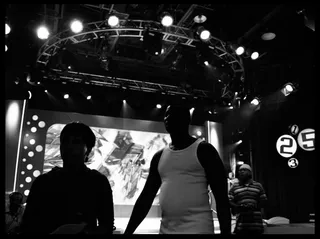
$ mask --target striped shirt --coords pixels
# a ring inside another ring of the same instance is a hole
[[[236,219],[236,225],[235,232],[243,231],[246,230],[258,232],[263,232],[263,224],[261,210],[259,206],[260,202],[268,200],[266,194],[262,185],[258,182],[252,180],[247,184],[241,184],[240,182],[236,182],[229,191],[229,200],[237,205],[247,204],[251,204],[255,205],[255,209],[241,209],[237,212]]]

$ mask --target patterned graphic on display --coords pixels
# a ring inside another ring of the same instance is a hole
[[[288,166],[291,168],[296,168],[299,164],[298,160],[296,158],[292,158],[288,160]]]
[[[307,151],[311,151],[315,150],[315,130],[313,129],[303,129],[299,134],[297,140],[299,145],[302,149]]]
[[[91,127],[96,137],[96,144],[89,156],[87,166],[92,169],[96,169],[108,178],[113,191],[113,196],[114,204],[118,204],[134,205],[143,188],[147,178],[152,157],[157,151],[169,144],[171,140],[169,134],[164,134],[149,132],[136,131],[105,128]],[[63,163],[60,154],[60,133],[65,124],[54,124],[49,128],[47,132],[44,163],[43,173],[49,172],[53,167],[57,166],[62,167]],[[158,194],[153,203],[154,205],[158,205]]]
[[[288,158],[292,156],[296,153],[297,148],[297,144],[295,140],[292,136],[288,135],[282,135],[277,141],[276,146],[278,153],[283,157]]]

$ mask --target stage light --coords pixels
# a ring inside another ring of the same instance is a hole
[[[243,165],[245,163],[242,161],[238,161],[237,164],[239,165]]]
[[[6,44],[5,47],[5,53],[8,49],[7,45]]]
[[[32,97],[32,95],[31,91],[28,91],[29,97],[29,101]]]
[[[65,94],[64,97],[64,99],[68,99],[69,98],[69,94]]]
[[[126,100],[123,100],[123,103],[126,103]]]
[[[292,85],[290,83],[285,86],[286,90],[290,93],[294,90]]]
[[[118,25],[119,23],[119,18],[116,16],[115,15],[111,15],[108,19],[108,24],[110,27],[114,27]]]
[[[189,111],[192,116],[193,113],[195,108],[193,106]]]
[[[70,70],[73,68],[69,65],[68,68]]]
[[[254,98],[251,102],[251,104],[255,105],[259,105],[260,102],[258,98]]]
[[[39,39],[43,40],[48,39],[49,35],[49,33],[48,29],[44,26],[40,26],[37,30],[37,35]]]
[[[283,96],[287,96],[295,90],[295,88],[293,84],[292,83],[288,83],[282,88],[281,92],[285,95]]]
[[[197,136],[201,136],[202,134],[203,133],[199,130],[196,132]]]
[[[244,47],[240,46],[236,49],[236,54],[240,56],[241,55],[242,55],[245,51]]]
[[[208,40],[210,37],[211,33],[207,30],[202,30],[200,34],[200,38],[203,40]]]
[[[11,31],[11,30],[10,26],[6,23],[5,24],[5,34],[8,35]]]
[[[204,61],[204,63],[207,67],[209,65],[208,61]]]
[[[40,83],[41,82],[37,82],[38,86]]]
[[[212,114],[212,112],[210,111],[207,112],[210,114]]]
[[[46,93],[49,91],[45,90],[43,91]]]
[[[207,19],[208,18],[204,15],[200,14],[196,16],[195,16],[193,20],[194,20],[194,22],[199,24],[204,23]]]
[[[254,60],[258,59],[259,57],[259,53],[257,52],[253,52],[251,55],[251,59]]]
[[[273,40],[276,36],[276,34],[271,32],[268,32],[264,33],[261,37],[262,39],[266,41],[271,40]]]
[[[161,104],[157,104],[156,106],[159,110],[160,109],[162,108]]]
[[[82,22],[78,20],[75,20],[71,22],[70,26],[71,30],[75,33],[79,33],[83,30],[83,26]]]
[[[88,95],[87,98],[87,100],[90,100],[91,99],[91,95]]]
[[[172,25],[173,23],[173,17],[168,13],[164,13],[164,14],[161,20],[161,24],[165,27],[168,27]]]
[[[155,55],[158,55],[160,53],[156,52],[155,51]]]
[[[164,49],[163,47],[161,50],[161,54],[163,54],[165,50]]]

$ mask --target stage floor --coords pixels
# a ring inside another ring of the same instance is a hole
[[[158,234],[159,232],[160,226],[160,222],[161,218],[145,218],[136,230],[134,234]],[[129,219],[130,218],[115,218],[115,227],[117,228],[114,234],[123,234],[124,231],[128,223]],[[220,233],[219,227],[219,223],[217,219],[214,219],[215,234],[216,233]]]

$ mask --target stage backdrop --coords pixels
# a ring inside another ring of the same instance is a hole
[[[89,157],[88,167],[99,171],[108,177],[112,187],[115,207],[115,217],[128,217],[131,213],[132,207],[144,186],[149,170],[150,161],[155,152],[164,147],[170,142],[170,138],[166,131],[162,122],[138,120],[71,113],[36,110],[29,109],[26,114],[22,134],[22,140],[20,148],[20,156],[18,160],[18,166],[16,178],[16,189],[27,196],[31,185],[35,178],[41,174],[46,173],[55,166],[62,166],[62,162],[59,148],[60,144],[59,135],[65,124],[74,121],[80,121],[90,126],[96,136],[96,144]],[[158,205],[158,197],[153,202],[153,206],[148,215],[151,216],[160,216],[160,211]],[[199,129],[202,133],[200,137],[206,137],[205,130],[203,126],[190,126],[190,134],[195,136]]]

